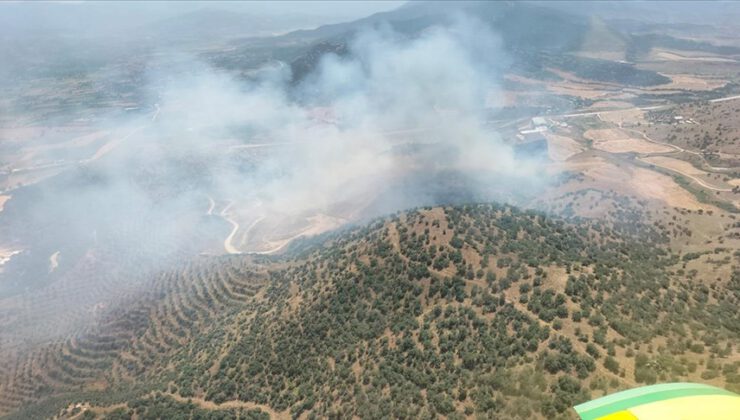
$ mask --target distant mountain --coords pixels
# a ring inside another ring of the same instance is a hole
[[[152,22],[139,28],[150,36],[162,37],[169,40],[222,38],[252,36],[279,30],[281,26],[274,19],[218,9],[209,8],[198,10]]]
[[[536,1],[531,3],[545,7],[589,17],[596,16],[606,19],[629,19],[638,22],[657,24],[706,24],[714,26],[724,25],[737,22],[740,17],[740,10],[734,1],[706,1],[702,2],[682,1],[661,1],[649,0],[623,1],[602,1],[588,2],[572,1]]]
[[[392,11],[380,13],[351,22],[323,26],[313,30],[299,30],[271,40],[273,46],[288,45],[295,50],[297,44],[304,46],[291,59],[295,80],[299,81],[316,66],[325,52],[346,52],[348,44],[356,33],[364,29],[386,25],[401,34],[411,37],[417,36],[426,29],[436,25],[448,25],[459,15],[464,14],[480,21],[489,26],[501,39],[501,46],[511,59],[509,71],[536,78],[553,77],[546,69],[552,67],[572,72],[579,76],[599,81],[619,83],[629,85],[645,86],[667,83],[669,79],[654,72],[638,69],[628,63],[582,57],[574,55],[587,41],[592,23],[589,17],[535,4],[516,2],[411,2],[404,6]],[[589,49],[598,49],[599,45],[590,40]],[[621,36],[615,32],[612,37],[602,37],[606,41]],[[601,46],[606,50],[612,48],[608,43]],[[254,41],[244,41],[248,49]]]

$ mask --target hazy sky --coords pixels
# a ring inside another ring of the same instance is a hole
[[[310,23],[330,23],[361,18],[374,13],[393,9],[403,5],[403,1],[393,0],[389,1],[252,1],[238,2],[234,1],[194,2],[185,1],[119,2],[77,1],[65,2],[0,2],[0,34],[21,34],[49,28],[60,29],[70,33],[83,30],[87,27],[106,29],[129,28],[156,22],[160,20],[175,18],[198,10],[225,11],[261,17],[278,18],[305,16]]]

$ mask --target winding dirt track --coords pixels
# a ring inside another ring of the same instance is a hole
[[[672,171],[691,179],[706,188],[714,191],[725,192],[731,192],[733,189],[725,188],[721,188],[713,186],[698,178],[690,174],[680,170],[676,168],[671,167],[654,162],[646,160],[642,158],[637,158],[642,162],[649,164],[658,166],[665,169]]]
[[[641,131],[629,128],[623,127],[621,123],[617,125],[622,130],[641,136],[646,141],[671,148],[678,152],[683,152],[695,155],[701,158],[704,163],[710,170],[717,171],[724,171],[731,170],[734,168],[712,166],[706,159],[702,153],[685,149],[679,146],[672,144],[658,141],[651,138]],[[722,100],[728,100],[740,98],[740,96],[734,96],[736,97],[720,98]],[[594,114],[602,121],[604,121],[601,116],[602,112],[598,112]],[[638,108],[643,110],[648,108]],[[612,113],[616,111],[608,111]]]
[[[233,201],[230,201],[228,205],[221,211],[219,215],[233,226],[232,230],[224,241],[224,248],[227,253],[232,254],[241,254],[241,252],[233,246],[232,241],[240,226],[236,221],[228,217],[227,213],[230,208],[234,203]]]
[[[661,142],[653,139],[648,136],[644,133],[640,131],[624,128],[624,130],[632,132],[641,136],[645,140],[653,143],[662,145],[674,148],[676,151],[688,153],[695,155],[701,158],[706,166],[712,170],[719,171],[723,171],[732,169],[733,168],[721,167],[715,167],[710,164],[706,159],[702,153],[689,150],[682,148],[679,146],[668,143]]]

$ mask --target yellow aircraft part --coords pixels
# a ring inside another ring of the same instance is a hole
[[[719,388],[707,385],[688,383],[674,383],[648,386],[615,393],[574,407],[576,411],[583,420],[661,420],[665,419],[678,420],[740,420],[740,396]]]
[[[630,411],[637,417],[631,417],[637,419],[676,419],[687,420],[691,419],[734,420],[740,420],[740,397],[736,396],[718,395],[707,395],[703,396],[693,396],[661,401],[630,408]]]
[[[640,420],[628,411],[620,411],[602,417],[598,420]]]

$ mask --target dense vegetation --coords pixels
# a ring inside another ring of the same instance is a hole
[[[157,279],[151,292],[108,314],[99,328],[26,358],[12,374],[3,376],[3,407],[57,413],[75,401],[86,401],[97,407],[86,412],[87,417],[128,418],[135,412],[141,418],[253,418],[291,416],[343,418],[431,417],[572,418],[571,406],[602,394],[642,383],[672,380],[704,380],[737,390],[740,384],[735,344],[740,336],[740,315],[735,311],[740,297],[740,273],[708,288],[677,268],[700,257],[673,255],[664,245],[667,238],[653,226],[640,224],[640,214],[622,209],[613,223],[575,219],[561,220],[507,206],[472,205],[460,207],[418,209],[333,235],[283,258],[254,260],[248,257],[201,258]]]

